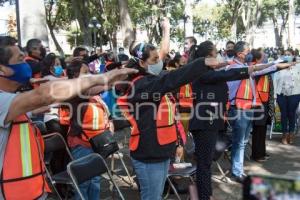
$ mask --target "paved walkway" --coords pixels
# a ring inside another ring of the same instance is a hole
[[[280,135],[275,135],[272,140],[267,140],[267,150],[271,157],[269,160],[263,163],[259,163],[246,159],[245,171],[248,173],[270,174],[289,175],[300,175],[300,139],[299,135],[296,139],[295,144],[291,145],[282,145],[280,142]],[[217,179],[220,178],[220,174],[217,170],[216,165],[214,165],[213,174],[215,175],[213,180],[214,196],[218,200],[242,200],[242,186],[236,183],[225,183]],[[132,188],[121,182],[117,182],[121,187],[123,193],[126,199],[131,200],[138,200],[138,191],[136,185]],[[112,199],[111,194],[107,187],[103,186],[102,189],[102,199]],[[230,169],[230,164],[226,161],[222,159],[221,164],[224,169]],[[168,199],[176,199],[175,195],[171,195]],[[182,199],[186,199],[186,195],[182,195]],[[129,162],[127,158],[126,160],[127,164]]]
[[[300,139],[299,135],[296,139],[295,144],[291,145],[284,145],[280,143],[281,135],[275,135],[272,140],[267,140],[267,151],[271,156],[269,160],[263,163],[259,163],[252,161],[246,161],[245,169],[246,173],[271,174],[288,175],[295,176],[300,176]],[[214,195],[217,200],[238,200],[242,199],[242,188],[239,184],[218,182],[219,181],[214,181]]]

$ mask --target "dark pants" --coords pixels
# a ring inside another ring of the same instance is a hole
[[[267,125],[253,125],[252,136],[252,158],[255,159],[260,159],[265,157],[266,153],[266,139]]]
[[[210,131],[206,130],[204,131],[194,131],[192,132],[194,137],[195,145],[195,153],[197,160],[197,186],[198,190],[199,200],[209,200],[212,195],[211,174],[211,167],[213,159],[216,143],[217,135],[217,131]]]
[[[278,95],[277,97],[277,101],[280,109],[281,115],[281,122],[282,130],[283,134],[289,133],[293,133],[295,129],[296,117],[296,112],[300,99],[300,95],[294,95],[290,96]]]

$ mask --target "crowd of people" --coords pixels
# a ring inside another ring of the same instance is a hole
[[[130,56],[126,55],[124,48],[119,48],[119,53],[96,51],[90,54],[85,47],[76,47],[70,57],[63,59],[53,53],[47,52],[41,41],[37,38],[29,40],[25,48],[19,47],[16,39],[6,36],[0,36],[0,162],[1,176],[0,199],[44,199],[51,191],[45,170],[43,154],[43,141],[40,133],[35,127],[33,121],[44,121],[48,133],[59,132],[66,140],[74,159],[79,159],[94,152],[91,141],[95,137],[109,131],[113,133],[116,129],[115,119],[120,118],[132,128],[129,144],[131,162],[139,184],[141,200],[161,200],[168,172],[173,162],[183,162],[188,156],[184,151],[188,133],[192,134],[195,147],[193,160],[197,163],[196,179],[198,198],[202,200],[214,199],[211,181],[211,169],[218,135],[224,133],[230,127],[231,131],[231,169],[232,179],[241,184],[245,178],[244,165],[245,148],[252,133],[252,159],[257,162],[264,162],[270,157],[266,151],[266,141],[267,127],[274,118],[275,102],[277,101],[281,111],[282,137],[282,144],[292,144],[295,136],[296,111],[300,101],[300,67],[297,63],[297,53],[290,49],[278,53],[277,49],[252,49],[245,41],[228,41],[224,51],[219,51],[211,41],[205,41],[199,44],[194,37],[185,38],[184,53],[170,51],[170,24],[166,18],[162,25],[162,40],[160,48],[145,42],[133,42],[130,48]],[[95,200],[100,198],[100,175],[80,185],[80,190],[86,199]],[[52,155],[51,172],[62,171],[67,161],[64,155],[60,153]],[[75,192],[74,199],[80,199],[80,195]]]

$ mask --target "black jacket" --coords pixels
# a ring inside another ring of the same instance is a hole
[[[209,69],[209,71],[201,76],[196,80],[192,84],[192,89],[195,96],[194,103],[194,112],[190,113],[192,114],[189,127],[190,131],[207,130],[214,130],[218,131],[224,129],[224,114],[226,110],[226,106],[228,99],[228,90],[227,81],[231,81],[236,80],[245,79],[249,78],[248,68],[239,68],[235,69],[216,71]]]
[[[137,151],[131,152],[131,156],[135,159],[144,162],[160,162],[164,160],[169,159],[175,150],[175,143],[167,145],[161,146],[158,144],[156,130],[156,123],[155,118],[157,109],[161,99],[165,94],[174,90],[179,87],[195,80],[209,70],[209,68],[205,66],[204,59],[200,58],[189,64],[179,69],[159,76],[147,75],[135,82],[131,92],[131,97],[129,97],[128,102],[132,104],[133,108],[132,116],[135,116],[140,133],[140,141]]]

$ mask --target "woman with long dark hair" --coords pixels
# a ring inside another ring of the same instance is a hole
[[[208,65],[213,67],[219,64],[215,59],[209,59],[199,58],[187,65],[171,72],[161,74],[163,67],[162,59],[157,50],[152,44],[140,43],[133,48],[131,52],[132,57],[126,67],[131,68],[138,69],[139,73],[129,77],[130,83],[118,88],[124,93],[118,100],[118,105],[130,123],[132,127],[130,142],[130,153],[134,169],[137,175],[140,186],[142,200],[161,200],[164,186],[169,167],[171,157],[174,153],[177,145],[178,147],[182,144],[178,139],[176,128],[176,117],[175,99],[170,93],[177,88],[195,80],[199,77],[203,76],[209,69]]]
[[[49,53],[44,59],[42,62],[41,72],[42,76],[44,79],[48,79],[50,81],[58,80],[62,78],[64,74],[64,71],[61,65],[61,63],[59,57],[53,53]],[[53,132],[58,132],[64,135],[64,133],[67,131],[62,129],[61,125],[59,123],[58,108],[50,108],[50,112],[45,113],[44,116],[44,121],[46,125],[48,132],[52,133]]]
[[[231,81],[245,79],[249,78],[249,75],[256,75],[259,73],[263,74],[264,69],[274,65],[265,65],[250,65],[249,67],[241,68],[233,68],[227,67],[223,69],[216,71],[210,68],[207,73],[204,74],[192,83],[193,91],[195,93],[194,106],[195,111],[190,121],[190,130],[194,136],[195,144],[195,152],[197,160],[197,182],[199,199],[203,200],[212,199],[211,174],[211,165],[216,145],[217,134],[225,129],[225,119],[224,117],[228,100],[228,88],[227,81]],[[206,41],[197,46],[193,46],[190,52],[190,62],[200,57],[211,58],[217,58],[217,51],[215,46],[211,41]],[[290,66],[286,64],[277,64],[277,68],[284,68]]]
[[[195,146],[195,153],[197,160],[197,184],[199,199],[204,200],[213,199],[212,195],[211,178],[211,166],[216,145],[217,136],[219,132],[224,130],[225,126],[224,119],[226,108],[226,104],[228,101],[228,87],[226,82],[236,80],[247,79],[252,72],[264,68],[256,67],[248,67],[250,68],[224,69],[216,71],[214,69],[208,68],[208,72],[199,77],[192,84],[193,91],[195,95],[194,104],[194,112],[190,121],[190,130],[194,136]],[[189,61],[191,62],[200,57],[211,58],[217,58],[217,49],[213,43],[209,41],[205,41],[198,46],[193,46],[190,52],[190,57]]]

